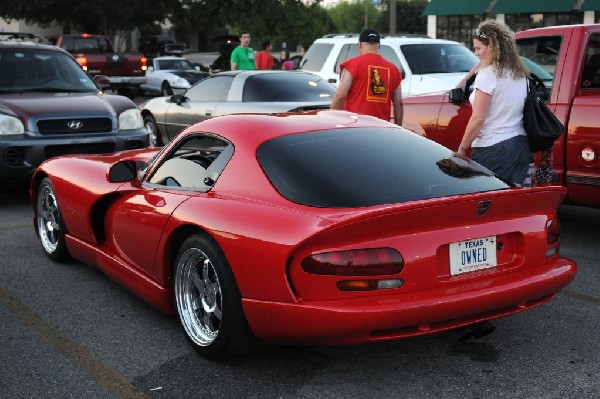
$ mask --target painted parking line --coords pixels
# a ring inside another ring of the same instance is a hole
[[[7,231],[25,229],[25,228],[29,229],[33,227],[32,224],[17,224],[19,225],[14,225],[0,226],[0,231]]]
[[[569,290],[562,290],[561,293],[573,298],[581,300],[595,304],[600,304],[600,297],[598,297],[582,293],[577,291]]]
[[[103,386],[117,398],[149,398],[144,392],[135,386],[123,376],[108,365],[97,358],[90,352],[66,334],[55,327],[13,295],[7,290],[0,287],[0,304],[19,319],[38,335],[70,360],[74,364],[89,375],[94,381]]]

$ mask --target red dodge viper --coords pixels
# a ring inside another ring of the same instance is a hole
[[[409,337],[472,325],[520,312],[549,301],[576,276],[576,263],[559,256],[560,228],[556,210],[566,192],[560,187],[517,188],[472,161],[455,157],[449,149],[391,123],[342,111],[327,110],[293,114],[221,116],[193,125],[165,147],[127,151],[111,155],[61,156],[44,162],[33,175],[31,191],[35,227],[46,255],[58,262],[71,257],[101,269],[104,273],[162,311],[177,315],[190,344],[204,357],[219,358],[240,355],[260,343],[347,344]]]

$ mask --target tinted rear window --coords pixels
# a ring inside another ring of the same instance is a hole
[[[444,147],[417,135],[398,128],[357,129],[319,131],[281,137],[264,143],[258,150],[258,160],[274,187],[285,197],[294,202],[315,207],[359,207],[395,203],[508,188],[508,184],[484,172],[484,167],[478,171],[451,158],[452,152]]]
[[[245,83],[242,101],[247,102],[327,102],[332,100],[336,90],[333,86],[318,76],[312,74],[288,71],[280,74],[261,74],[248,77]]]

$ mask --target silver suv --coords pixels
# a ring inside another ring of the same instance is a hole
[[[382,36],[380,54],[398,67],[403,76],[402,87],[403,96],[409,96],[426,93],[449,90],[455,87],[470,69],[478,63],[478,58],[465,46],[457,42],[418,36]],[[335,86],[338,84],[340,64],[349,59],[359,55],[358,44],[358,34],[341,34],[337,35],[327,35],[314,41],[300,63],[300,69],[312,72],[327,80]]]

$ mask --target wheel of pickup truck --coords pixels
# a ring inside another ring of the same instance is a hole
[[[143,120],[144,120],[144,126],[149,136],[149,145],[152,147],[158,147],[163,145],[160,133],[154,119],[151,115],[146,115]]]
[[[161,88],[161,92],[163,96],[169,96],[173,95],[173,91],[169,83],[170,82],[164,81],[162,84]]]

